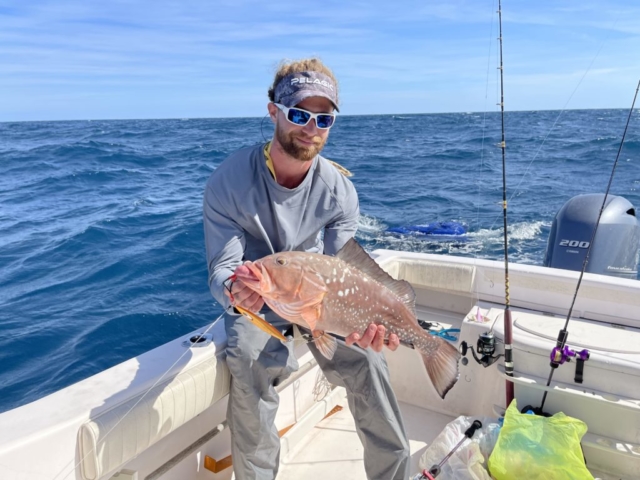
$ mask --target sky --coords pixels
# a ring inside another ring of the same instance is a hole
[[[143,0],[0,0],[0,121],[91,119],[253,117],[266,114],[267,91],[280,60],[318,56],[333,70],[339,81],[342,115],[495,111],[498,99],[497,0],[393,0],[341,1]],[[502,3],[505,110],[546,110],[600,108],[629,108],[640,77],[640,3],[635,0],[506,0]]]

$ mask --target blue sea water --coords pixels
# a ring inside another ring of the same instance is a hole
[[[270,122],[257,118],[230,119],[195,119],[0,123],[0,412],[28,403],[209,323],[222,312],[208,292],[201,214],[203,188],[210,173],[233,151],[271,136]],[[341,116],[323,153],[352,171],[360,197],[362,215],[357,237],[367,249],[390,248],[502,260],[502,186],[499,114],[494,112],[423,115]],[[510,261],[532,264],[541,264],[552,219],[559,208],[574,195],[605,191],[628,113],[623,110],[587,110],[579,111],[510,112],[506,114]],[[623,196],[640,208],[640,120],[634,114],[610,193]],[[426,239],[385,233],[386,227],[428,223],[436,221],[461,221],[470,230],[465,239]]]

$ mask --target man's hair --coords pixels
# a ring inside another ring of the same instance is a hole
[[[281,61],[278,65],[274,80],[268,91],[269,101],[274,102],[275,100],[274,96],[276,87],[282,78],[290,74],[295,73],[309,71],[321,72],[331,78],[336,88],[336,100],[338,100],[338,83],[334,75],[330,69],[322,63],[321,59],[315,58],[309,58],[295,61],[285,60]]]

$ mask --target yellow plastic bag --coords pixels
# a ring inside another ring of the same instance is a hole
[[[489,472],[495,480],[590,480],[594,478],[586,468],[580,444],[581,439],[587,431],[586,423],[558,412],[550,418],[519,413],[515,399],[506,411],[504,422],[499,435],[497,443],[488,461]]]

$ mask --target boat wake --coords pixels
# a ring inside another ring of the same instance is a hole
[[[357,237],[368,250],[381,249],[403,250],[420,253],[448,254],[494,260],[501,260],[503,256],[503,228],[475,228],[470,226],[466,234],[461,236],[400,234],[387,231],[389,227],[386,223],[373,216],[362,214],[359,221]],[[508,226],[509,242],[509,253],[511,262],[531,264],[542,264],[542,256],[551,224],[551,222],[535,221],[513,223]],[[457,218],[456,222],[463,223]]]

